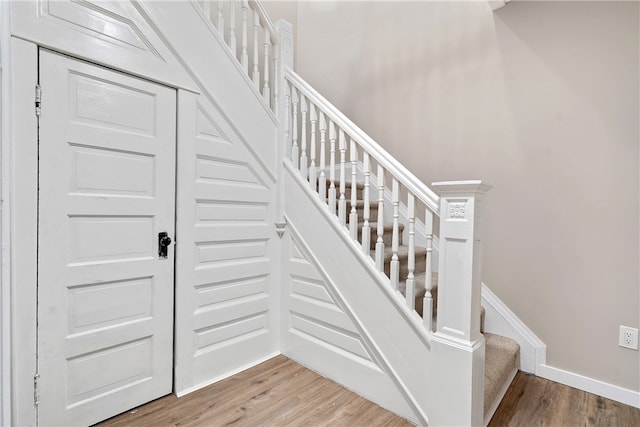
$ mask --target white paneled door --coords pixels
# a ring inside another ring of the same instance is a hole
[[[88,425],[172,392],[173,343],[174,245],[159,235],[164,231],[170,239],[174,238],[175,192],[176,92],[172,89],[41,49],[40,56],[40,84],[42,88],[39,147],[38,350],[38,424],[43,425]],[[167,247],[166,259],[159,251]]]

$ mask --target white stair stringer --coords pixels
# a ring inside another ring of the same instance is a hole
[[[339,363],[334,366],[323,361],[316,369],[321,370],[323,374],[375,402],[420,425],[429,425],[428,415],[434,410],[425,398],[434,392],[430,388],[430,375],[433,369],[430,354],[430,341],[418,315],[408,310],[400,293],[391,289],[385,275],[377,271],[371,259],[362,255],[361,247],[351,240],[347,230],[339,225],[337,217],[331,214],[286,159],[284,163],[283,186],[286,195],[284,210],[288,225],[308,259],[315,267],[336,304],[348,315],[358,332],[372,359],[389,378],[392,383],[405,400],[408,412],[400,407],[391,409],[388,395],[393,394],[387,389],[370,387],[365,378],[354,376],[352,384],[346,384]],[[296,359],[298,349],[294,347],[295,340],[284,341],[283,353],[304,364],[310,365],[309,361]],[[284,325],[290,324],[291,313],[285,310],[289,320],[283,320]]]

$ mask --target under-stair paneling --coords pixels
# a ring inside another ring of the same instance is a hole
[[[286,261],[285,294],[286,319],[284,323],[286,334],[283,338],[284,352],[287,356],[361,394],[366,397],[399,414],[407,414],[412,412],[410,408],[392,380],[382,368],[358,328],[313,264],[302,254],[306,252],[289,232],[285,237],[283,248]],[[384,396],[379,396],[379,390],[385,390]]]
[[[273,228],[274,216],[272,196],[275,179],[277,119],[235,61],[226,45],[193,2],[81,1],[28,0],[11,3],[11,33],[16,39],[46,48],[179,89],[177,157],[176,243],[175,316],[175,390],[182,393],[214,381],[278,353],[278,341],[274,330],[279,319],[272,308],[278,306],[277,298],[273,298],[273,273],[279,266]],[[26,283],[13,281],[19,317],[11,327],[21,338],[13,338],[16,343],[35,343],[36,333],[34,324],[36,303],[34,268],[21,268],[34,264],[36,246],[31,238],[17,245],[16,277],[29,277]],[[12,361],[15,371],[28,373],[14,378],[14,410],[19,412],[15,419],[28,421],[36,416],[33,410],[34,383],[32,366],[35,353],[15,344]],[[30,203],[37,199],[36,186],[31,185],[31,179],[15,180],[15,192]],[[37,230],[36,215],[24,213],[31,210],[18,211],[20,229]],[[37,178],[37,167],[17,157],[13,170]],[[38,64],[18,62],[13,74],[31,76]],[[33,80],[25,98],[26,116],[33,117]],[[33,132],[25,118],[16,127],[16,135]],[[36,147],[25,139],[23,146],[30,154]]]
[[[176,337],[175,391],[180,395],[238,371],[277,353],[272,307],[274,255],[272,199],[272,183],[267,173],[246,149],[218,111],[204,96],[180,91],[179,98],[179,115],[178,184],[177,216]]]
[[[12,3],[12,34],[26,40],[34,41],[41,46],[82,58],[166,84],[193,89],[195,86],[187,73],[165,43],[160,34],[137,3],[126,1],[110,1],[98,2],[63,0],[27,0]]]
[[[380,272],[376,272],[372,262],[360,256],[361,250],[340,227],[337,221],[320,202],[304,182],[296,176],[297,172],[286,163],[283,185],[287,196],[285,200],[285,213],[288,223],[284,246],[284,278],[283,327],[286,331],[283,337],[283,353],[294,360],[313,369],[390,410],[421,425],[428,424],[428,404],[425,400],[429,386],[429,341],[416,314],[407,310],[400,294],[391,290]]]
[[[226,122],[236,133],[238,140],[258,161],[274,182],[277,171],[277,155],[276,151],[277,121],[273,113],[242,68],[236,58],[211,22],[204,14],[196,2],[142,2],[136,4],[153,22],[163,30],[163,35],[169,40],[173,51],[201,92],[214,105]]]

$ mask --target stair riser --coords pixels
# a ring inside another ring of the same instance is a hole
[[[345,184],[345,198],[348,203],[350,203],[351,197],[351,188],[350,184]],[[363,188],[358,187],[356,192],[356,196],[357,200],[364,200],[363,193]],[[340,186],[338,182],[335,182],[336,201],[340,199]],[[326,194],[328,198],[329,196],[330,183],[327,179],[327,189]]]
[[[405,281],[408,275],[408,257],[399,257],[399,282]],[[423,256],[415,256],[415,264],[414,275],[424,272],[426,268],[426,258]],[[391,259],[385,260],[384,269],[385,274],[390,277],[390,271]]]
[[[393,229],[392,225],[385,224],[383,235],[383,241],[386,248],[390,248],[392,244],[393,236]],[[373,250],[375,249],[378,237],[377,232],[377,223],[370,223],[370,249]],[[399,225],[399,244],[402,245],[403,244],[402,237],[404,230],[404,226],[401,222]],[[359,241],[362,241],[362,223],[358,223],[358,237]]]
[[[415,301],[415,308],[421,317],[423,316],[423,312],[424,306],[423,307],[424,299],[424,295],[420,295],[422,296],[416,296]],[[433,303],[433,314],[435,315],[437,312],[437,299],[438,293],[437,288],[431,291]]]
[[[377,225],[373,223],[373,227],[370,230],[370,249],[373,250],[375,249],[377,240]],[[392,230],[385,230],[385,232],[383,235],[383,241],[386,247],[391,247],[393,235]],[[359,225],[358,232],[358,239],[361,243],[362,239],[362,230],[361,225]]]
[[[370,222],[375,221],[377,221],[378,215],[378,206],[376,205],[371,205],[370,207],[369,220]],[[357,206],[356,209],[358,217],[358,222],[363,222],[364,218],[364,207],[362,206]],[[348,211],[350,212],[351,210],[351,206],[349,202],[348,207]]]

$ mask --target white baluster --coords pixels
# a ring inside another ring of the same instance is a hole
[[[301,109],[301,146],[300,167],[300,171],[302,178],[306,180],[308,177],[308,160],[306,148],[307,146],[307,117],[308,105],[306,97],[301,93],[301,101],[300,105]]]
[[[259,48],[258,39],[261,27],[260,22],[259,14],[257,9],[254,9],[254,17],[253,21],[254,25],[254,29],[253,58],[253,66],[252,79],[255,87],[259,90],[260,88],[260,82],[259,59]]]
[[[433,229],[433,214],[427,207],[425,217],[426,247],[426,260],[425,283],[425,295],[423,299],[423,322],[426,329],[430,332],[434,331],[432,323],[433,317],[433,300],[431,290],[432,292],[432,251]]]
[[[248,43],[247,36],[247,11],[249,7],[248,0],[242,0],[242,40],[241,63],[242,67],[245,73],[248,75],[248,60],[247,41]]]
[[[349,217],[349,227],[352,238],[357,241],[358,224],[357,203],[357,165],[358,155],[356,143],[355,143],[352,138],[350,146],[351,173],[352,177],[351,182],[351,209]]]
[[[293,111],[292,128],[292,160],[294,168],[299,169],[299,157],[298,134],[298,105],[299,101],[297,89],[292,85],[292,107]]]
[[[264,100],[270,105],[270,97],[269,74],[269,59],[271,43],[270,37],[270,33],[269,28],[265,25],[264,32],[264,59],[263,80],[264,82],[262,91]]]
[[[273,65],[274,69],[273,84],[273,109],[277,118],[279,114],[279,102],[280,92],[279,94],[280,87],[279,80],[280,82],[279,75],[280,60],[279,55],[280,49],[278,44],[275,45],[274,52]]]
[[[378,197],[378,207],[377,230],[376,255],[376,265],[379,271],[384,271],[384,247],[385,247],[383,238],[384,230],[384,219],[383,215],[384,205],[384,171],[381,165],[378,165],[377,171]]]
[[[290,105],[291,101],[291,97],[288,83],[287,83],[285,79],[285,112],[283,120],[284,132],[284,140],[285,142],[284,147],[289,147],[290,141],[290,135],[291,119],[290,121],[291,107]],[[285,156],[288,154],[285,148]]]
[[[336,133],[335,124],[330,120],[329,127],[330,151],[330,185],[328,195],[328,205],[330,210],[334,215],[336,212],[337,203],[336,199],[335,178],[335,151]]]
[[[325,158],[326,144],[326,127],[327,129],[326,119],[324,113],[320,112],[320,120],[319,124],[320,134],[320,166],[318,187],[318,191],[320,199],[323,203],[326,202],[326,195],[327,191],[326,184],[326,176],[325,172],[326,162]]]
[[[225,24],[224,23],[224,1],[222,0],[218,0],[217,11],[217,28],[219,33],[224,40],[224,32],[225,34],[224,28]]]
[[[364,205],[362,235],[362,243],[363,253],[366,255],[370,255],[370,232],[371,234],[369,218],[370,220],[370,196],[369,191],[370,169],[370,163],[369,154],[365,151],[363,154],[364,187],[363,193]]]
[[[211,1],[209,0],[204,0],[203,3],[203,10],[205,15],[210,22],[211,20]]]
[[[236,21],[235,14],[235,8],[236,10],[235,4],[236,0],[231,0],[230,3],[229,31],[229,46],[235,58],[236,57],[237,59],[236,33],[235,30]]]
[[[394,178],[392,182],[392,193],[393,215],[392,249],[392,258],[390,264],[390,278],[392,289],[397,290],[399,283],[399,260],[398,256],[399,242],[399,186],[398,181]]]
[[[407,307],[411,310],[415,310],[415,279],[414,275],[415,265],[415,198],[413,194],[409,192],[408,197],[408,202],[407,206],[408,210],[408,220],[409,224],[408,239],[408,273],[406,281],[406,286],[405,290],[406,294],[406,301]]]
[[[345,186],[346,177],[345,176],[346,148],[346,144],[344,131],[340,127],[339,132],[339,140],[340,162],[340,194],[338,206],[338,215],[341,226],[346,226],[346,209]],[[354,192],[354,189],[350,190]]]
[[[316,134],[317,112],[317,108],[312,102],[310,105],[310,125],[311,123],[310,135],[311,139],[310,144],[310,151],[309,155],[310,159],[309,172],[309,183],[314,192],[317,191],[317,170],[315,161],[316,153]]]

